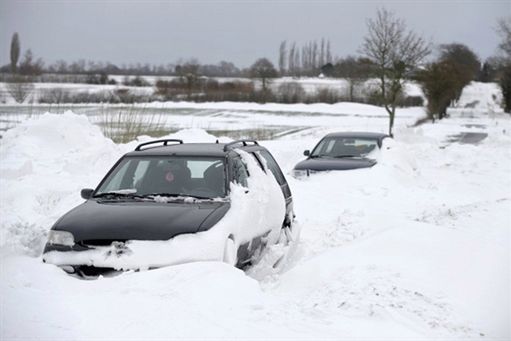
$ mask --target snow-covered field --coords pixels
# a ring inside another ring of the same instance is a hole
[[[158,80],[171,80],[179,77],[169,76],[165,77],[141,76],[149,85],[140,87],[123,85],[124,76],[111,76],[110,78],[116,80],[117,84],[113,85],[109,84],[104,84],[100,85],[80,83],[33,83],[34,88],[25,101],[27,103],[37,103],[40,97],[46,92],[57,89],[69,93],[110,93],[120,89],[127,90],[133,95],[144,96],[154,95],[155,85]],[[271,79],[269,86],[274,93],[280,93],[279,89],[281,85],[289,83],[299,84],[306,94],[313,95],[320,91],[325,90],[345,96],[349,95],[349,80],[338,78],[302,77],[298,78],[285,77]],[[377,86],[374,78],[356,86],[355,95],[361,97],[367,96],[367,92]],[[260,89],[262,85],[258,79],[242,78],[219,77],[213,79],[221,83],[226,82],[253,82],[256,89]],[[7,83],[0,82],[0,103],[7,104],[16,104],[16,102],[10,95],[7,89]],[[414,82],[409,82],[405,84],[405,93],[409,96],[416,96],[425,97],[419,85]]]
[[[498,112],[488,87],[475,86],[467,89],[460,101],[474,108],[451,109],[451,117],[438,123],[412,127],[413,121],[423,115],[422,108],[411,108],[398,112],[395,141],[387,144],[377,165],[370,169],[321,174],[300,181],[288,175],[304,149],[309,149],[327,132],[345,130],[385,131],[387,120],[381,108],[351,104],[304,106],[267,105],[262,111],[243,103],[201,104],[204,110],[229,110],[222,115],[186,115],[179,121],[183,130],[173,135],[188,141],[214,141],[216,137],[208,134],[193,123],[207,118],[210,122],[243,126],[255,121],[262,125],[282,125],[307,128],[278,139],[260,142],[271,151],[287,175],[293,194],[301,239],[282,270],[276,272],[264,261],[245,272],[219,262],[192,263],[89,281],[77,280],[55,267],[41,263],[40,253],[47,231],[59,216],[82,201],[78,193],[81,188],[94,187],[119,156],[134,148],[139,141],[118,145],[105,138],[86,116],[70,113],[38,116],[7,131],[0,141],[0,339],[214,339],[224,338],[237,339],[468,339],[507,340],[510,336],[511,122],[509,115]],[[464,132],[485,133],[489,136],[477,145],[449,142],[452,136]]]

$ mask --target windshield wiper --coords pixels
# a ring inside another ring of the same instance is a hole
[[[94,195],[94,198],[103,198],[107,197],[116,198],[129,198],[140,199],[144,198],[144,196],[135,194],[136,193],[130,193],[118,192],[112,191],[114,192],[107,192],[101,193]]]
[[[333,157],[336,158],[352,158],[354,157],[359,158],[362,156],[358,155],[347,154],[345,155],[337,155]]]
[[[189,194],[181,193],[149,193],[151,194],[146,194],[142,197],[154,197],[158,196],[165,197],[190,197],[198,199],[212,199],[211,197],[207,197]]]

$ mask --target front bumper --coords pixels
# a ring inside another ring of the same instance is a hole
[[[292,174],[293,177],[298,179],[302,179],[308,177],[313,174],[318,172],[320,171],[308,169],[293,169]]]
[[[73,246],[51,245],[46,245],[42,258],[43,262],[70,269],[71,267],[84,266],[102,268],[108,268],[116,270],[141,270],[198,261],[221,261],[223,256],[225,236],[210,231],[200,233],[179,235],[169,240],[163,241],[149,241],[135,240],[123,242],[114,242],[107,246],[84,246],[77,244]]]

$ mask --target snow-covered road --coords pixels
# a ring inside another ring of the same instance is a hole
[[[175,338],[306,339],[332,338],[395,339],[467,339],[508,340],[510,336],[511,121],[508,115],[465,109],[451,111],[452,117],[439,123],[410,128],[401,123],[395,140],[373,169],[321,174],[301,181],[287,176],[293,193],[298,224],[301,228],[301,239],[283,270],[276,272],[263,261],[246,272],[215,262],[195,263],[89,281],[76,280],[53,266],[42,264],[39,255],[46,232],[58,216],[80,202],[79,189],[93,187],[117,158],[137,144],[115,145],[84,117],[71,114],[41,116],[8,131],[1,140],[0,191],[0,339],[171,339]],[[303,149],[310,149],[325,132],[345,129],[342,124],[327,124],[276,140],[262,142],[273,154],[286,173],[300,160]],[[489,136],[476,145],[448,143],[450,137],[462,132],[485,133]],[[185,130],[174,135],[189,141],[214,141],[214,137],[200,130]],[[371,126],[372,131],[385,129],[383,119],[380,126]],[[367,106],[368,112],[379,109]],[[271,117],[263,117],[271,125]]]

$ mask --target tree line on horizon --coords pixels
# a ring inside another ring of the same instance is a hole
[[[248,77],[259,79],[262,86],[259,96],[244,96],[250,100],[262,101],[276,100],[269,87],[272,78],[286,76],[291,77],[320,76],[347,79],[349,87],[349,101],[356,101],[354,94],[355,88],[368,79],[375,79],[379,82],[375,94],[376,104],[383,106],[389,115],[389,132],[391,136],[396,107],[400,105],[405,82],[413,79],[420,84],[427,99],[428,120],[446,118],[448,106],[459,99],[463,87],[474,80],[485,82],[495,81],[499,83],[503,94],[503,107],[508,113],[511,109],[511,17],[499,20],[497,32],[500,36],[499,55],[488,58],[483,64],[477,54],[464,44],[454,43],[437,46],[436,58],[426,61],[433,51],[433,44],[406,27],[405,21],[383,8],[378,10],[375,17],[367,20],[367,33],[362,42],[358,56],[332,57],[330,40],[323,39],[310,41],[300,46],[295,42],[282,41],[279,46],[277,68],[268,58],[259,58],[248,68],[240,69],[230,62],[223,61],[217,64],[201,64],[195,59],[164,65],[136,64],[117,66],[113,64],[81,60],[69,64],[62,60],[46,66],[41,58],[35,59],[30,49],[26,50],[20,61],[20,37],[16,32],[11,39],[11,63],[0,68],[0,73],[10,75],[1,79],[25,84],[44,74],[71,75],[86,75],[85,83],[102,84],[116,82],[107,75],[134,75],[177,76],[178,80],[166,81],[161,80],[156,84],[160,92],[168,94],[180,89],[191,99],[194,91],[204,90],[207,83],[200,77]],[[242,90],[248,93],[255,90],[239,84],[230,87],[210,82],[216,92]],[[131,81],[126,77],[125,85],[140,86],[147,85],[140,76]],[[297,84],[282,89],[290,93],[302,93]],[[297,101],[304,100],[302,96],[295,96]]]

